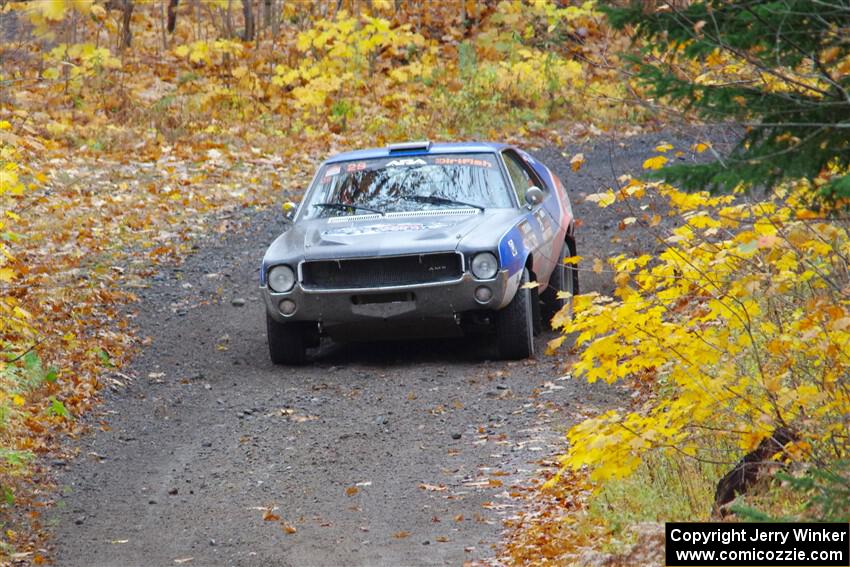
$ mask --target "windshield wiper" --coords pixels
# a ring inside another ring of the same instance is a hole
[[[433,204],[437,204],[458,205],[480,209],[481,211],[485,211],[485,207],[481,205],[476,204],[453,199],[439,195],[434,194],[430,195],[421,195],[405,196],[405,198],[418,202]]]
[[[382,215],[382,216],[386,214],[383,211],[376,209],[351,204],[347,204],[338,202],[327,202],[323,203],[318,203],[311,205],[314,207],[331,208],[341,210],[349,210],[349,209],[366,211]]]

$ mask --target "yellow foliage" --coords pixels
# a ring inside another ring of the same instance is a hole
[[[65,0],[41,0],[32,3],[32,10],[47,19],[56,21],[61,20],[65,17],[65,12],[67,8]]]
[[[801,220],[796,210],[806,186],[786,187],[786,198],[749,205],[733,203],[733,197],[712,197],[705,193],[686,194],[664,184],[653,185],[688,222],[671,233],[667,249],[657,256],[618,257],[611,260],[617,286],[614,299],[593,294],[575,297],[574,318],[558,317],[552,322],[566,335],[575,334],[579,354],[572,373],[589,381],[634,381],[641,389],[650,385],[654,393],[628,412],[610,412],[573,426],[568,435],[570,447],[562,462],[567,468],[589,467],[594,481],[630,475],[649,451],[688,452],[695,458],[716,449],[716,436],[724,437],[747,452],[781,425],[798,430],[809,448],[806,457],[829,451],[832,459],[850,456],[848,438],[831,433],[847,426],[850,415],[850,394],[845,387],[850,363],[850,300],[846,292],[850,285],[845,260],[850,244],[847,221],[824,219],[824,211]],[[592,199],[603,207],[613,199],[613,193]],[[737,228],[718,239],[719,228]],[[703,431],[716,432],[708,442]]]

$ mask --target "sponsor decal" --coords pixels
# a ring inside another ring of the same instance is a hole
[[[339,174],[341,170],[340,166],[332,166],[327,168],[323,177],[321,181],[322,184],[326,184],[330,183],[333,177]]]
[[[522,271],[525,251],[523,248],[523,238],[519,229],[519,225],[515,225],[501,237],[499,245],[499,251],[500,265],[507,269],[512,278],[518,273]]]
[[[404,158],[402,159],[397,159],[390,161],[386,163],[385,167],[413,166],[422,165],[427,165],[427,162],[425,160],[418,158]]]
[[[324,236],[340,236],[363,235],[413,231],[432,230],[445,228],[450,225],[443,223],[401,223],[399,224],[384,224],[361,226],[350,226],[321,232]]]
[[[524,221],[518,226],[521,233],[523,243],[527,249],[536,249],[539,244],[539,239],[533,228],[529,222]]]
[[[491,168],[495,166],[488,160],[472,158],[450,157],[438,157],[433,160],[435,165],[464,165],[487,168]]]
[[[346,172],[353,172],[362,171],[366,169],[367,165],[365,162],[357,162],[355,163],[350,163],[346,165]]]
[[[553,227],[548,215],[542,208],[535,213],[535,215],[542,228],[543,232],[544,239],[548,240],[552,236],[553,232]]]

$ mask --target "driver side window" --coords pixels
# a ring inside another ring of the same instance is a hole
[[[505,152],[503,155],[506,166],[516,191],[520,206],[525,205],[525,195],[528,188],[536,185],[535,180],[517,155],[512,152]]]

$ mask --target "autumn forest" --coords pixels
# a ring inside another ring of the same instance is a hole
[[[132,362],[154,347],[136,320],[146,289],[214,242],[243,232],[263,214],[282,216],[281,204],[299,200],[318,164],[331,153],[410,140],[506,142],[542,152],[560,164],[570,199],[579,204],[579,230],[606,226],[564,263],[578,270],[582,284],[572,307],[555,315],[535,362],[485,368],[490,382],[541,364],[530,403],[539,404],[574,382],[605,399],[545,425],[557,444],[515,486],[492,474],[482,487],[505,492],[505,513],[491,522],[500,534],[481,559],[460,547],[472,564],[560,565],[593,564],[589,552],[613,565],[654,564],[662,551],[663,521],[850,521],[850,237],[847,210],[850,194],[850,9],[846,2],[806,0],[686,1],[574,0],[0,0],[0,507],[0,564],[59,564],[50,517],[61,499],[64,464],[94,458],[79,444],[112,428],[102,403],[158,376],[157,368],[137,377]],[[269,507],[253,514],[292,542],[304,532],[294,512]],[[352,506],[372,487],[353,478],[339,501]],[[427,481],[411,484],[417,493],[446,500],[446,485]],[[641,140],[636,168],[613,167],[634,140]],[[445,399],[436,417],[471,405]],[[210,348],[235,351],[236,331]],[[395,544],[420,545],[406,527]],[[745,475],[739,465],[749,455],[760,464]],[[317,409],[296,425],[313,428]],[[501,510],[492,496],[482,512]],[[296,410],[274,415],[293,423]],[[412,404],[418,393],[397,393]]]

